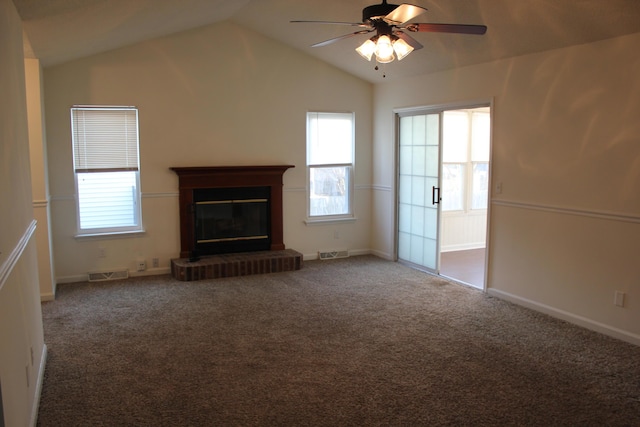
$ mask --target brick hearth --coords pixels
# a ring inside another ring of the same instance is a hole
[[[224,254],[203,257],[199,261],[190,262],[188,258],[172,259],[171,264],[171,273],[175,279],[183,281],[190,281],[249,275],[291,271],[301,269],[303,262],[302,254],[294,250],[287,249],[283,250]]]

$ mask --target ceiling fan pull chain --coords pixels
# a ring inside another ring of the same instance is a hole
[[[383,68],[386,68],[384,63],[382,64],[383,70],[382,69],[383,74],[383,78],[386,78],[386,70]],[[378,71],[380,69],[377,63],[376,66],[374,68],[375,71]]]

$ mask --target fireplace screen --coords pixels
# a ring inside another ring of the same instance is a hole
[[[249,188],[230,188],[197,190],[194,195],[195,235],[195,250],[200,254],[209,254],[258,250],[268,250],[270,245],[269,229],[270,225],[269,214],[269,187],[251,187]]]

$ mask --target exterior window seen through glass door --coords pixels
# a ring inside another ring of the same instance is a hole
[[[483,109],[467,110],[444,111],[443,116],[443,133],[442,186],[443,190],[442,211],[467,211],[487,208],[489,167],[489,151],[490,119],[489,112]]]

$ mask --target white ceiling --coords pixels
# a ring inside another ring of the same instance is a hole
[[[380,0],[79,0],[12,0],[24,22],[26,52],[28,56],[39,58],[44,67],[152,38],[224,20],[229,20],[321,59],[357,76],[374,83],[557,48],[640,32],[640,0],[411,0],[412,4],[427,8],[428,12],[413,20],[417,22],[475,24],[485,24],[489,30],[482,36],[453,34],[413,33],[413,37],[424,45],[423,49],[415,51],[401,62],[396,61],[385,66],[386,79],[381,71],[374,71],[374,64],[360,58],[354,49],[369,36],[361,35],[319,48],[310,48],[312,44],[355,31],[354,27],[336,25],[292,24],[290,20],[320,20],[350,22],[361,22],[363,8]]]

